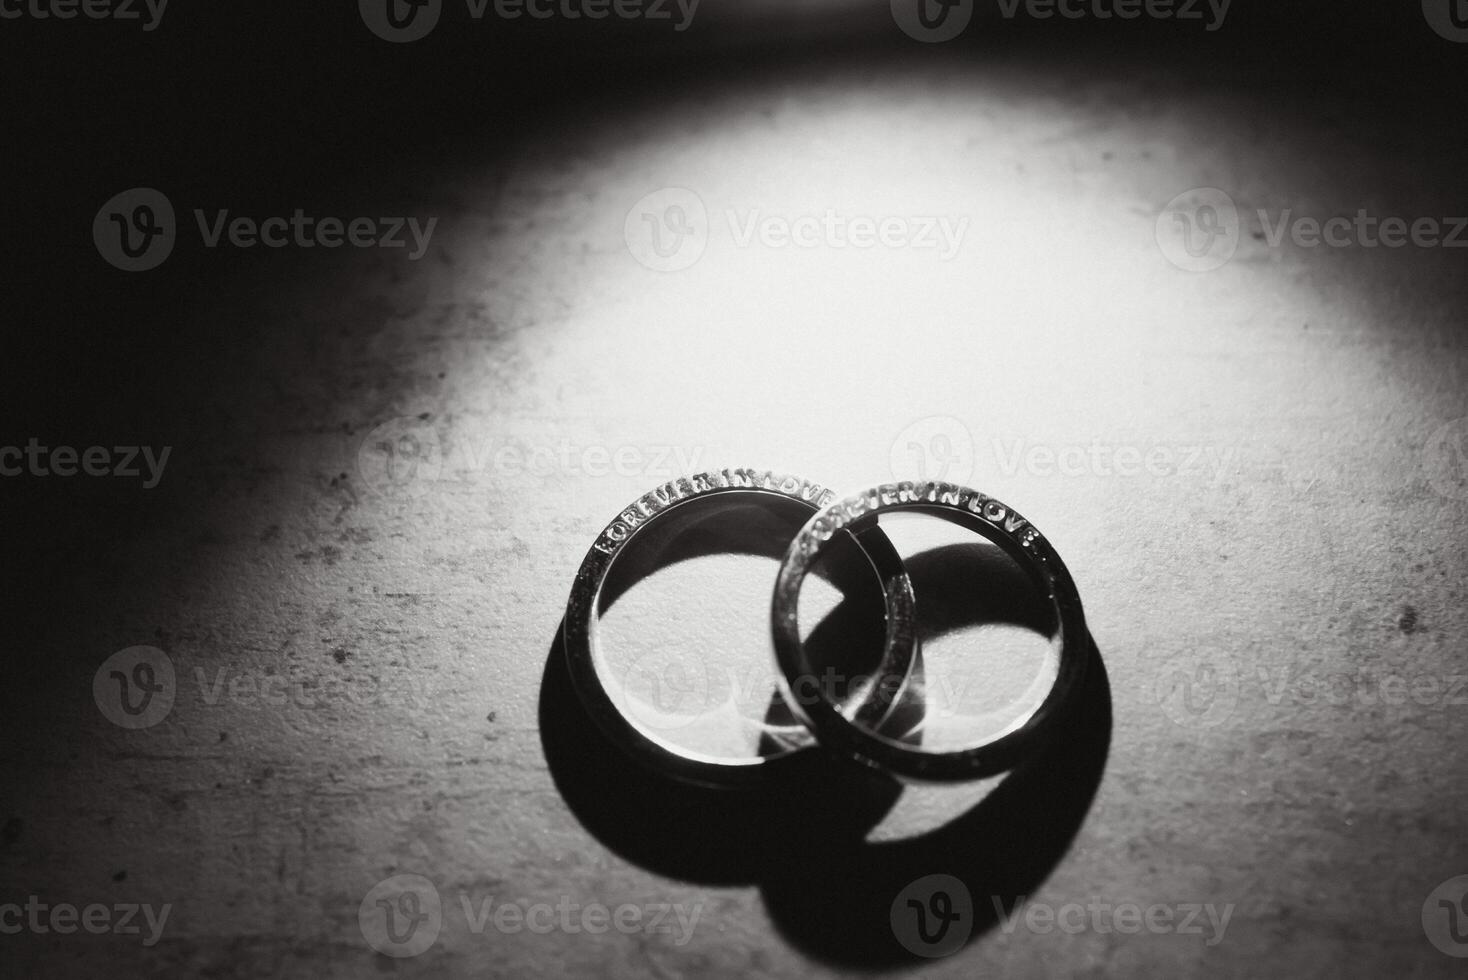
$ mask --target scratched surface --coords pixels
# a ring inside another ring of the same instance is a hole
[[[1450,215],[1462,207],[1418,123],[1404,118],[1363,134],[1324,92],[1309,110],[1275,105],[1269,86],[1165,73],[1106,83],[1067,63],[926,59],[741,73],[560,118],[490,157],[429,166],[400,209],[442,219],[427,255],[274,253],[193,302],[190,315],[228,337],[175,383],[193,420],[145,514],[41,574],[59,590],[43,650],[58,673],[25,701],[9,745],[0,869],[10,894],[172,906],[156,946],[117,936],[4,936],[7,975],[218,976],[827,976],[859,966],[802,924],[801,885],[780,891],[740,874],[671,873],[587,826],[546,762],[541,685],[573,574],[595,534],[628,503],[686,463],[783,468],[843,490],[941,464],[1042,526],[1073,571],[1109,681],[1109,744],[1074,832],[1027,901],[1231,907],[1224,935],[992,924],[952,957],[901,966],[930,975],[1450,976],[1458,966],[1425,937],[1421,909],[1436,886],[1468,871],[1465,551],[1463,263],[1451,250],[1271,246],[1256,213]],[[967,218],[958,249],[793,247],[737,240],[750,215],[821,214]],[[1212,273],[1179,270],[1158,249],[1155,217],[1169,198],[1193,186],[1226,188],[1244,217],[1238,254]],[[689,934],[473,929],[462,902],[699,908]],[[163,650],[176,671],[176,699],[166,719],[136,732],[109,723],[90,694],[94,670],[116,651],[138,644]],[[357,915],[374,885],[396,874],[424,875],[442,896],[441,931],[423,954],[395,960],[372,952]],[[668,187],[691,189],[711,216],[703,255],[678,272],[647,268],[627,248],[627,214],[643,196]],[[642,632],[648,648],[687,642],[761,594],[692,573],[679,614]],[[910,838],[963,811],[979,790],[908,790],[880,833]],[[707,853],[739,849],[708,805],[682,814]],[[421,451],[417,469],[384,469],[381,442]],[[838,868],[809,872],[811,903],[829,897]],[[1122,446],[1158,466],[1118,473]]]

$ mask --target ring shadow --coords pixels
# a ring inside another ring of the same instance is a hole
[[[876,770],[811,749],[793,753],[778,781],[739,791],[684,785],[636,762],[600,734],[572,688],[559,628],[546,663],[539,704],[542,746],[553,780],[578,821],[606,847],[646,869],[681,880],[712,885],[757,884],[776,928],[788,942],[815,958],[843,967],[875,969],[922,960],[896,941],[891,922],[891,902],[906,885],[925,874],[946,873],[964,882],[974,899],[971,941],[994,927],[1003,913],[1044,881],[1069,848],[1099,787],[1111,735],[1111,699],[1104,664],[1089,636],[1087,678],[1045,748],[1008,774],[981,802],[948,823],[911,839],[870,843],[865,838],[898,801],[903,784]],[[968,626],[1003,623],[1046,632],[1054,618],[1025,572],[989,547],[977,544],[936,548],[905,560],[922,611],[921,640]],[[781,555],[793,532],[774,523],[766,542],[750,539],[748,523],[737,526],[742,545],[720,540],[723,532],[689,536],[655,549],[624,571],[611,598],[660,567],[701,554],[728,552]],[[846,593],[806,642],[823,657],[871,647],[870,637],[882,635],[880,592],[869,597]],[[831,582],[854,589],[862,559],[853,547],[846,560],[831,563]]]
[[[923,835],[897,841],[873,843],[810,836],[796,864],[774,865],[760,881],[765,904],[777,929],[790,943],[813,956],[844,967],[877,969],[922,959],[898,943],[894,931],[892,901],[915,879],[934,874],[952,875],[964,883],[972,899],[970,942],[994,928],[1043,883],[1070,847],[1098,790],[1109,747],[1112,720],[1109,684],[1099,652],[1091,642],[1086,680],[1052,742],[1006,776],[988,795],[961,816]]]

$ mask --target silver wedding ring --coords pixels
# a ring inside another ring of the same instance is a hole
[[[976,778],[1009,770],[1038,747],[1055,729],[1054,724],[1081,684],[1091,649],[1080,600],[1070,574],[1049,542],[1028,520],[1001,502],[975,490],[948,483],[931,481],[879,484],[828,504],[809,519],[788,548],[775,585],[771,614],[775,649],[787,703],[824,748],[895,774],[921,780],[946,781]],[[929,514],[975,531],[999,547],[1029,573],[1052,607],[1060,652],[1057,677],[1041,704],[993,736],[957,750],[931,751],[915,741],[850,722],[825,699],[798,696],[816,670],[801,639],[796,613],[801,586],[813,563],[836,535],[871,526],[883,514],[904,511]]]
[[[674,480],[643,495],[617,515],[596,538],[577,573],[565,615],[563,636],[570,676],[590,716],[611,740],[639,761],[682,781],[711,786],[735,786],[765,781],[791,755],[814,744],[808,730],[798,724],[789,729],[769,728],[773,750],[761,755],[728,758],[693,750],[670,738],[668,730],[632,713],[609,692],[602,679],[607,672],[598,636],[601,597],[612,568],[640,536],[679,509],[697,500],[754,496],[786,502],[812,514],[836,498],[832,491],[797,476],[765,470],[723,469]],[[879,529],[850,533],[880,582],[885,598],[886,633],[883,660],[868,682],[856,687],[844,706],[833,708],[859,725],[882,726],[910,674],[915,648],[911,586],[896,550]],[[773,694],[778,679],[771,670],[770,687]]]

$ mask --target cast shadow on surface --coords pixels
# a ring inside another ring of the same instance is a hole
[[[972,938],[984,935],[1021,896],[1032,893],[1064,856],[1091,805],[1104,768],[1111,731],[1110,689],[1099,653],[1091,644],[1086,681],[1048,746],[1003,778],[983,800],[958,817],[918,836],[872,844],[865,839],[901,796],[902,786],[894,779],[810,749],[796,754],[778,781],[758,789],[720,790],[680,784],[629,759],[595,727],[572,689],[559,628],[544,670],[539,709],[542,744],[553,780],[580,823],[609,849],[653,872],[705,885],[758,884],[776,928],[785,939],[811,956],[841,966],[879,968],[919,959],[897,942],[890,918],[893,899],[912,881],[930,874],[951,874],[965,883],[973,900]],[[1042,630],[1050,617],[1029,579],[1012,563],[994,561],[993,550],[977,544],[936,549],[907,559],[923,620],[923,639],[975,624],[1000,623]],[[864,596],[854,588],[862,560],[852,551],[849,577],[834,568],[831,576],[844,598],[811,633],[808,645],[850,663],[870,660],[870,637],[881,637],[879,592]],[[725,550],[779,556],[794,531],[775,522],[753,537],[741,524],[741,544],[732,547],[719,533],[680,536],[643,552],[609,584],[606,605],[641,577],[682,559]]]

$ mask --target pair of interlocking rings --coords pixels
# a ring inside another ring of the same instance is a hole
[[[736,786],[766,781],[791,757],[812,745],[902,777],[928,781],[952,781],[992,775],[1011,769],[1044,743],[1080,687],[1091,648],[1079,598],[1071,576],[1046,538],[1025,517],[979,491],[940,481],[884,483],[843,497],[799,477],[764,470],[724,469],[677,479],[641,496],[615,518],[595,540],[576,576],[563,625],[570,676],[588,712],[605,734],[639,761],[680,780],[708,786]],[[627,718],[602,682],[598,628],[603,587],[615,562],[634,539],[690,501],[731,494],[771,496],[798,504],[810,515],[785,552],[772,595],[772,631],[780,697],[807,734],[781,741],[773,752],[744,758],[723,758],[685,748]],[[980,743],[949,751],[926,750],[912,733],[899,735],[884,731],[919,659],[913,586],[896,550],[878,525],[878,515],[901,511],[929,514],[977,532],[1011,557],[1042,591],[1051,607],[1059,657],[1055,680],[1041,703]],[[842,535],[852,538],[880,579],[885,597],[885,644],[878,672],[841,702],[821,691],[816,667],[798,628],[797,605],[802,584],[820,556]]]

